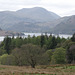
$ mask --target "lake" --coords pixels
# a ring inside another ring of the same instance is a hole
[[[57,35],[55,34],[51,34],[53,35],[57,37],[58,35],[61,39],[62,37],[68,39],[66,38],[71,38],[73,36],[71,35],[65,34],[61,34]],[[33,35],[38,36],[40,36],[42,34],[40,33],[24,33],[24,34],[26,38],[29,34],[32,38]],[[48,33],[47,33],[48,37],[50,34]],[[42,33],[44,35],[46,34],[44,33]]]
[[[40,36],[42,34],[40,33],[23,33],[25,34],[21,37],[26,38],[27,38],[29,34],[31,37],[35,35],[36,36]],[[71,35],[63,34],[59,34],[60,39],[61,38],[63,37],[64,38],[69,38],[67,37],[71,38],[73,36]],[[5,37],[6,36],[0,36],[0,41],[3,41]],[[54,34],[51,35],[53,35],[57,37],[58,35]],[[47,33],[48,37],[50,34],[48,33]],[[41,33],[44,35],[45,35],[45,33]],[[16,35],[15,38],[17,37]]]

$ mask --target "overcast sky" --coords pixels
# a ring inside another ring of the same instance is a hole
[[[75,15],[75,0],[0,0],[0,11],[10,10],[13,11],[18,10],[24,8],[28,8],[37,7],[41,7],[46,8],[46,9],[55,13],[61,16],[66,16]]]

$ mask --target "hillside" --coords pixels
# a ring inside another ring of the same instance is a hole
[[[24,32],[47,32],[57,34],[61,33],[62,34],[73,34],[75,31],[75,16],[73,15],[74,16],[62,17],[62,18],[56,14],[52,12],[46,10],[46,9],[39,7],[35,7],[33,8],[24,8],[14,12],[12,11],[4,11],[0,12],[0,28],[2,28],[4,30],[9,31]]]
[[[58,15],[50,11],[47,11],[46,9],[39,7],[35,7],[33,8],[24,8],[20,10],[16,11],[17,15],[23,18],[24,17],[30,18],[37,21],[42,22],[50,21],[60,18]]]
[[[51,32],[53,33],[60,34],[58,33],[65,34],[71,34],[75,33],[75,15],[67,17],[62,17],[64,18],[59,19],[59,23],[53,28],[52,28]],[[62,20],[61,21],[61,19],[62,19]]]
[[[10,31],[5,31],[0,28],[0,36],[11,36],[16,35],[14,36],[23,35],[25,34],[19,32],[15,32],[13,31],[14,32]]]
[[[33,32],[38,31],[39,31],[39,27],[40,28],[37,23],[44,22],[52,21],[56,19],[61,18],[59,16],[52,12],[46,10],[46,9],[40,7],[36,7],[34,8],[24,8],[20,10],[14,12],[12,11],[4,11],[0,12],[0,27],[4,30],[8,30],[9,31],[10,30],[15,31],[13,30],[18,31],[29,31],[29,29],[35,31]],[[36,25],[38,26],[33,26]],[[27,26],[28,25],[30,26]]]

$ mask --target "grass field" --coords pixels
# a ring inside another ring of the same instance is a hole
[[[23,67],[16,66],[12,66],[0,65],[0,75],[75,75],[75,65],[55,65],[41,66],[36,66],[36,68],[35,69],[27,66],[21,66]]]

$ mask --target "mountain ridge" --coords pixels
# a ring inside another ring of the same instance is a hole
[[[15,30],[15,26],[21,30],[22,32],[22,30],[25,31],[23,30],[27,31],[27,29],[25,27],[27,26],[28,29],[28,26],[27,25],[29,25],[30,27],[30,24],[33,29],[34,24],[36,29],[33,30],[36,30],[37,28],[38,27],[39,27],[38,30],[40,27],[36,25],[38,24],[35,23],[47,22],[48,21],[52,21],[61,17],[55,14],[55,13],[50,12],[43,8],[37,7],[33,8],[29,8],[31,9],[27,8],[28,9],[25,8],[14,12],[10,11],[4,11],[0,12],[0,27],[4,30],[12,30],[13,28],[13,32]],[[21,25],[24,27],[24,28],[20,29]],[[54,17],[53,15],[54,14]]]
[[[73,16],[64,17],[59,20],[64,19],[62,21],[57,24],[54,28],[52,28],[50,32],[58,34],[62,33],[60,34],[71,34],[75,33],[75,15],[71,15]]]
[[[64,34],[73,34],[75,31],[75,15],[71,16],[69,16],[61,17],[52,12],[49,11],[43,8],[37,7],[33,8],[24,8],[14,12],[12,11],[4,11],[0,12],[0,28],[3,28],[1,29],[10,31],[25,32],[47,32],[59,34],[59,33]]]

